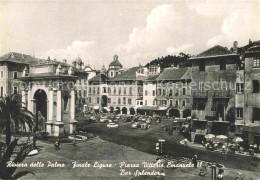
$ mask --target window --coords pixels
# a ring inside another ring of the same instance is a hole
[[[99,97],[97,97],[97,104],[99,104]]]
[[[120,96],[121,92],[121,87],[119,87],[118,93]]]
[[[192,106],[193,110],[205,110],[206,105],[207,103],[207,99],[194,99],[193,108]]]
[[[124,95],[126,95],[126,87],[124,87]]]
[[[118,72],[116,72],[116,77],[118,74]]]
[[[253,112],[252,123],[254,123],[254,121],[260,121],[260,108],[253,108]]]
[[[3,97],[3,87],[2,85],[0,91],[1,89],[0,93],[0,96]]]
[[[79,79],[78,82],[79,85],[81,85],[81,79]]]
[[[260,59],[254,59],[253,62],[253,67],[256,68],[260,67]]]
[[[161,89],[158,89],[158,95],[161,95]]]
[[[145,100],[145,105],[147,105],[147,100]]]
[[[243,93],[244,91],[244,84],[242,83],[237,83],[236,86],[236,93]]]
[[[172,100],[168,101],[170,102],[170,106],[172,106]]]
[[[79,95],[81,98],[81,90],[79,90]]]
[[[182,102],[182,106],[185,107],[186,105],[186,101],[184,99]]]
[[[132,99],[130,97],[128,100],[128,104],[131,105],[132,103]]]
[[[97,90],[97,94],[100,94],[100,88],[98,86]]]
[[[186,88],[183,88],[183,93],[182,91],[183,95],[186,95]]]
[[[180,101],[176,100],[175,106],[178,107],[179,103],[179,102]]]
[[[163,96],[167,95],[166,94],[166,90],[164,88],[163,90]]]
[[[221,61],[220,64],[220,70],[226,70],[226,63],[223,61]]]
[[[153,90],[153,96],[155,96],[155,90]]]
[[[116,87],[114,87],[114,94],[116,94]]]
[[[172,94],[172,90],[169,91],[169,95],[171,98]]]
[[[93,88],[93,94],[95,94],[95,88]]]
[[[140,105],[143,105],[143,101],[140,101]]]
[[[236,108],[236,118],[239,119],[243,119],[243,108]]]
[[[108,87],[108,93],[111,94],[111,89],[112,88]]]
[[[84,97],[86,97],[87,93],[86,89],[85,91],[84,89]]]
[[[153,103],[153,105],[157,105],[157,100],[154,100]]]
[[[145,94],[147,97],[148,94],[147,90],[145,90]]]
[[[202,60],[199,64],[199,71],[205,71],[205,62],[203,61]]]
[[[89,93],[91,93],[91,88],[89,88]]]
[[[91,97],[89,97],[89,103],[91,103]]]
[[[253,80],[253,93],[258,93],[259,91],[259,81],[255,80]]]
[[[123,97],[123,103],[125,106],[126,102],[126,97]]]
[[[129,87],[129,94],[132,95],[132,87]]]
[[[16,71],[14,72],[13,73],[13,79],[17,79],[18,76],[18,72]]]
[[[18,87],[14,86],[13,89],[13,93],[16,94],[18,93]]]
[[[4,71],[1,71],[1,78],[5,77],[4,76]]]
[[[112,70],[110,74],[111,76],[112,77],[113,77],[113,73]]]
[[[64,99],[64,111],[68,111],[68,102],[69,98],[66,94],[63,99]]]
[[[122,99],[118,98],[118,104],[121,104],[121,100]]]
[[[108,98],[108,103],[111,103],[111,98]]]

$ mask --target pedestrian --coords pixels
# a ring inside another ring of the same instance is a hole
[[[58,141],[56,140],[54,144],[55,151],[56,150],[58,150]]]
[[[195,168],[197,168],[197,155],[195,153],[192,159],[192,163],[193,163]]]
[[[74,148],[76,145],[76,138],[74,138],[72,143],[73,143]]]

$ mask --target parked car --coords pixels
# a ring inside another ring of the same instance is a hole
[[[120,126],[118,124],[114,123],[111,123],[107,124],[107,127],[110,128],[118,128]]]
[[[150,118],[149,120],[148,118],[146,121],[147,124],[150,124],[151,122]]]
[[[102,123],[109,122],[109,119],[105,118],[101,118],[100,121]]]
[[[135,129],[138,128],[140,128],[142,123],[138,122],[134,122],[136,123],[133,123],[131,127]]]
[[[141,125],[141,129],[149,129],[150,127],[150,125],[146,123],[142,123]]]

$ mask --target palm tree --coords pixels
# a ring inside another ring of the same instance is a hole
[[[14,139],[5,149],[3,153],[3,156],[0,157],[0,178],[3,179],[17,179],[30,173],[34,175],[35,175],[33,172],[26,170],[18,172],[16,172],[17,167],[7,167],[7,163],[10,162],[11,158],[16,154],[15,158],[13,159],[12,160],[13,163],[18,164],[23,163],[22,162],[33,148],[31,145],[23,145],[23,146],[19,148],[18,143],[17,145],[18,139]]]
[[[33,122],[35,118],[35,117],[32,112],[30,112],[27,108],[22,106],[21,97],[16,94],[12,94],[14,95],[6,96],[0,99],[0,128],[5,129],[6,139],[6,144],[10,144],[11,140],[12,128],[13,125],[17,133],[19,131],[19,127],[24,127],[22,128],[26,130],[26,126],[27,124],[30,129],[33,127]]]

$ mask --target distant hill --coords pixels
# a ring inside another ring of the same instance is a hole
[[[181,53],[177,56],[176,55],[172,56],[174,55],[170,55],[163,57],[158,57],[158,58],[153,60],[146,64],[147,68],[148,67],[151,65],[156,65],[160,64],[160,66],[162,70],[166,68],[171,67],[171,65],[179,65],[181,67],[190,67],[191,65],[190,61],[188,61],[188,58],[192,57],[190,56],[192,55]]]

